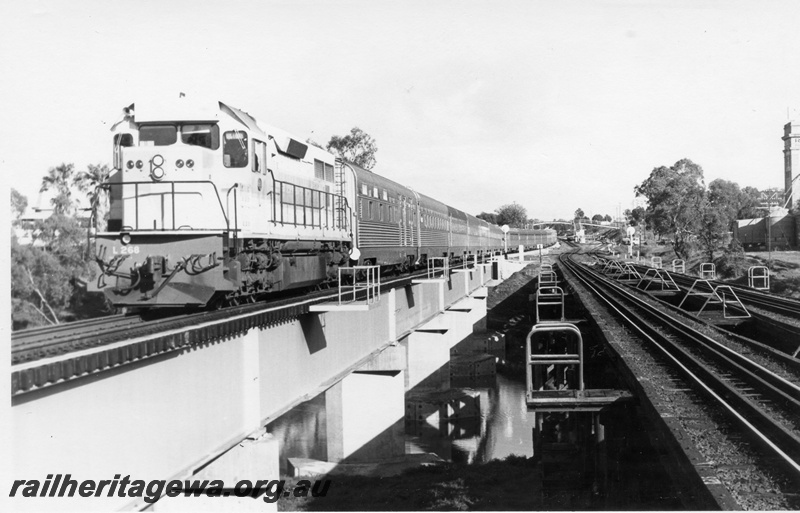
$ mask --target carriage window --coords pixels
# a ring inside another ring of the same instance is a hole
[[[139,146],[166,146],[174,144],[177,140],[177,127],[170,125],[146,125],[139,128]]]
[[[235,168],[246,167],[248,163],[248,148],[247,135],[244,131],[228,131],[223,134],[223,163],[225,167]]]
[[[370,201],[368,203],[368,219],[373,219],[373,203],[374,202]]]
[[[181,140],[184,144],[203,147],[214,150],[219,149],[219,129],[217,125],[205,124],[193,124],[191,125],[183,125],[181,128]]]
[[[361,191],[362,195],[368,195],[368,188],[366,184],[362,184]]]

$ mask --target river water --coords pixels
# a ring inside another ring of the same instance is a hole
[[[489,382],[473,383],[469,389],[480,393],[480,416],[453,421],[438,422],[434,425],[425,422],[406,424],[406,454],[431,452],[446,460],[468,463],[475,463],[504,458],[509,455],[533,456],[532,433],[534,418],[527,411],[525,403],[525,386],[522,378],[515,379],[499,374]],[[284,472],[286,458],[296,457],[326,460],[326,422],[324,393],[296,407],[268,426],[268,430],[281,441],[281,467]]]
[[[446,460],[467,463],[479,463],[514,455],[529,457],[533,455],[532,432],[534,425],[533,415],[529,414],[525,402],[525,385],[522,378],[516,379],[499,374],[489,382],[475,384],[470,389],[480,393],[480,416],[476,418],[468,418],[455,421],[442,421],[438,427],[423,422],[407,425],[406,453],[432,452]]]

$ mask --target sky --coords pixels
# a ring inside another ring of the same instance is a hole
[[[90,163],[111,163],[111,128],[125,105],[153,98],[186,95],[220,100],[248,112],[261,122],[322,143],[357,126],[377,140],[377,173],[475,215],[514,202],[523,205],[532,219],[570,218],[578,207],[588,214],[613,215],[632,206],[633,190],[654,168],[688,158],[703,166],[706,183],[718,177],[762,189],[783,186],[783,126],[800,106],[800,46],[797,41],[800,1],[631,1],[627,0],[425,1],[182,1],[0,1],[0,113],[0,168],[5,186],[18,189],[35,205],[42,176],[61,162],[74,163],[78,171]]]

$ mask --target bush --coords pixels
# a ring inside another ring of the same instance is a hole
[[[771,284],[771,288],[774,293],[792,297],[796,297],[800,296],[800,277],[791,277],[780,280],[772,280]]]
[[[743,249],[738,240],[734,239],[728,247],[724,249],[723,254],[716,259],[715,263],[718,277],[726,279],[734,279],[741,276],[746,275],[748,266]]]

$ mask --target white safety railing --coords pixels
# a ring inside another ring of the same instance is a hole
[[[356,302],[363,302],[368,305],[379,301],[380,297],[380,266],[354,266],[352,267],[338,267],[338,274],[339,283],[338,294],[338,299],[339,305]]]
[[[716,271],[715,264],[711,263],[701,263],[700,268],[700,278],[706,280],[716,280]]]
[[[762,266],[753,266],[748,269],[748,285],[753,289],[769,291],[770,287],[770,283],[769,268]]]
[[[536,292],[536,323],[547,322],[541,318],[541,307],[547,307],[560,306],[560,317],[551,321],[564,322],[565,318],[564,292],[562,288],[557,286],[540,286]]]
[[[438,277],[445,278],[449,277],[449,258],[445,257],[431,257],[427,259],[427,279],[434,279]]]

